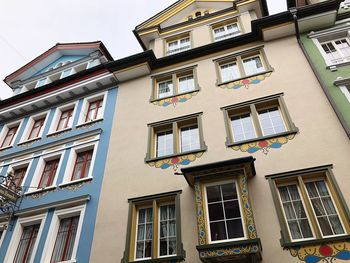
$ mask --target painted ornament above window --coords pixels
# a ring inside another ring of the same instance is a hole
[[[244,87],[247,89],[253,84],[258,84],[262,81],[264,80],[272,74],[272,72],[268,72],[263,74],[250,77],[231,82],[220,86],[223,89],[239,89],[243,87]]]
[[[152,103],[155,105],[166,107],[170,105],[174,105],[172,106],[176,107],[177,103],[182,103],[186,102],[192,98],[194,96],[198,94],[198,91],[196,91],[191,93],[175,96],[176,97],[166,98],[161,100],[153,101]]]
[[[260,151],[261,151],[266,155],[269,153],[270,149],[277,149],[282,147],[282,145],[286,144],[295,137],[295,134],[274,138],[253,142],[235,146],[232,147],[233,150],[238,151],[253,153]]]
[[[350,242],[339,242],[327,244],[320,245],[316,245],[300,246],[289,249],[292,256],[297,258],[302,261],[306,263],[327,263],[344,262],[350,260]]]

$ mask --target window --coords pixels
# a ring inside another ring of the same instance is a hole
[[[17,249],[15,257],[13,262],[16,263],[20,263],[27,262],[31,259],[32,251],[33,253],[33,248],[37,238],[40,226],[40,224],[35,224],[37,225],[28,226],[24,227],[22,233]]]
[[[350,60],[350,48],[349,39],[347,38],[341,38],[339,39],[338,39],[326,42],[322,42],[320,43],[323,51],[325,55],[326,60],[328,60],[331,64],[335,64]]]
[[[133,262],[139,260],[150,260],[157,259],[157,262],[168,262],[172,260],[176,261],[184,258],[181,246],[181,237],[180,214],[178,210],[180,203],[180,198],[181,190],[173,192],[131,199],[129,199],[131,213],[129,217],[127,240],[130,244],[124,254],[123,262]]]
[[[320,166],[322,167],[311,168],[279,174],[266,176],[270,182],[270,186],[275,200],[280,206],[276,205],[276,210],[282,210],[280,215],[284,217],[279,218],[282,229],[283,241],[285,245],[291,242],[329,238],[346,235],[346,229],[349,223],[348,216],[346,212],[346,204],[342,202],[341,193],[336,191],[338,188],[331,170],[331,166]]]
[[[7,131],[5,136],[3,140],[0,148],[3,148],[8,147],[12,145],[15,137],[17,133],[19,127],[17,124],[16,126],[10,127],[7,128]]]
[[[78,153],[76,158],[72,176],[71,178],[71,182],[72,181],[79,179],[86,178],[89,174],[91,163],[92,158],[93,150],[90,150],[86,151]]]
[[[189,68],[182,69],[175,72],[167,73],[156,76],[153,77],[153,85],[154,87],[152,93],[151,101],[170,97],[191,92],[198,91],[199,89],[197,78],[196,69],[194,66]]]
[[[38,80],[36,84],[36,88],[43,86],[47,84],[48,84],[48,78],[45,78]]]
[[[162,122],[151,124],[149,124],[149,133],[150,139],[146,161],[154,159],[165,158],[171,156],[201,151],[205,151],[206,147],[203,138],[201,127],[201,120],[200,118],[201,114],[194,114],[192,115],[186,116]]]
[[[244,238],[244,234],[242,216],[241,216],[239,200],[236,187],[236,181],[226,182],[212,185],[210,184],[205,187],[207,205],[208,217],[208,222],[210,234],[210,238],[211,242],[226,240],[232,240],[242,238]]]
[[[69,76],[73,74],[73,69],[67,69],[63,71],[60,77],[62,79]]]
[[[61,219],[53,251],[52,257],[50,262],[60,262],[69,260],[72,258],[72,254],[77,232],[79,220],[79,216],[75,216],[73,217]]]
[[[31,130],[28,137],[28,140],[34,139],[40,137],[41,132],[44,124],[45,122],[46,117],[42,118],[39,119],[35,120],[32,126]]]
[[[273,70],[267,62],[266,56],[263,49],[260,47],[236,53],[226,57],[214,60],[216,62],[218,74],[218,85],[233,81],[257,75],[272,71]]]
[[[214,39],[216,41],[222,40],[236,36],[241,34],[240,31],[239,27],[237,23],[231,23],[224,25],[220,25],[213,27]]]
[[[38,189],[48,187],[52,185],[56,174],[59,162],[60,159],[53,159],[55,160],[47,161],[45,162],[45,166],[42,173],[41,178],[38,185]]]
[[[228,137],[227,145],[239,144],[259,140],[262,138],[266,138],[291,133],[296,133],[297,129],[292,122],[283,99],[283,93],[262,98],[221,108],[223,109]]]
[[[94,67],[102,63],[100,61],[99,59],[95,59],[91,61],[90,61],[87,66],[87,69]]]
[[[189,34],[183,34],[185,35],[178,36],[174,38],[169,38],[166,42],[166,47],[167,55],[170,55],[185,51],[185,50],[189,50],[191,47],[190,37]]]
[[[89,102],[89,104],[86,117],[85,122],[92,121],[102,118],[102,113],[103,99],[99,99],[91,102]]]
[[[69,109],[62,112],[56,128],[57,131],[68,128],[69,126],[70,120],[72,116],[73,112],[73,109]]]
[[[20,188],[22,184],[24,178],[26,174],[28,166],[25,167],[16,169],[14,169],[12,177],[13,177],[12,181],[14,184],[16,188]]]

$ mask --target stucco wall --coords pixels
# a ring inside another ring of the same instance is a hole
[[[161,107],[149,103],[152,88],[150,76],[144,77],[125,83],[120,83],[116,110],[102,190],[91,257],[91,262],[120,262],[124,252],[128,212],[128,198],[137,197],[181,189],[181,210],[182,240],[186,254],[186,262],[199,263],[198,253],[195,247],[198,243],[195,211],[194,190],[190,188],[182,176],[174,174],[172,169],[163,170],[148,166],[144,161],[147,149],[148,131],[146,124],[198,112],[204,112],[202,116],[204,139],[208,149],[203,156],[190,165],[199,165],[246,156],[250,154],[235,151],[225,146],[226,134],[221,107],[277,93],[284,92],[284,99],[292,119],[300,131],[295,138],[279,149],[271,149],[267,156],[261,152],[253,153],[257,175],[248,182],[248,186],[258,232],[263,248],[263,263],[300,262],[297,258],[293,258],[287,250],[283,250],[279,243],[280,235],[280,228],[268,183],[264,176],[269,174],[288,171],[327,164],[334,164],[333,171],[347,202],[350,203],[350,178],[348,174],[350,150],[350,144],[335,114],[312,72],[294,37],[290,37],[266,43],[264,49],[271,65],[274,69],[273,74],[259,84],[236,90],[225,90],[215,85],[217,77],[212,59],[237,50],[232,50],[183,65],[182,66],[198,65],[197,69],[199,82],[201,89],[197,95],[185,103],[181,103],[176,106]]]

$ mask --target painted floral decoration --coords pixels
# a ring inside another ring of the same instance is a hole
[[[336,243],[318,245],[302,246],[291,248],[290,252],[293,257],[298,257],[298,259],[307,263],[326,263],[341,262],[346,260],[350,260],[350,242],[338,242]]]
[[[262,151],[266,156],[269,153],[270,149],[276,149],[280,148],[290,140],[294,139],[295,135],[296,134],[291,134],[293,135],[289,135],[270,139],[255,142],[249,143],[244,144],[232,147],[233,150],[238,151],[246,152],[250,153],[254,153],[258,151]]]
[[[173,105],[174,107],[178,104],[176,103],[183,103],[187,101],[193,97],[194,96],[198,94],[198,91],[190,93],[181,95],[179,95],[174,97],[162,99],[163,100],[154,101],[153,104],[156,105],[166,107],[170,105]]]
[[[224,89],[240,89],[241,87],[245,87],[247,90],[251,84],[257,84],[264,80],[271,75],[271,72],[270,72],[244,79],[239,80],[222,85],[220,87]]]
[[[199,153],[186,155],[170,158],[148,163],[152,168],[153,166],[157,168],[166,169],[172,166],[175,171],[177,169],[179,165],[188,165],[195,160],[203,155],[203,152]]]

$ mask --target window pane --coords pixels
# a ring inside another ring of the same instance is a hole
[[[51,260],[51,262],[55,262],[66,261],[71,259],[74,245],[76,237],[79,220],[79,216],[69,218],[61,219],[59,229],[57,235],[55,244]]]
[[[193,126],[191,127],[181,128],[181,152],[192,151],[200,148],[199,134],[198,127],[199,126]]]
[[[80,179],[88,177],[90,168],[93,150],[89,150],[87,151],[78,153],[76,159],[75,163],[71,180],[73,181],[74,180]]]
[[[232,182],[220,185],[206,187],[207,201],[209,217],[209,222],[211,234],[212,241],[218,240],[239,238],[244,236],[243,227],[240,210],[239,201],[237,195],[236,184]]]
[[[28,262],[30,261],[33,250],[34,245],[36,241],[37,236],[40,226],[40,224],[36,224],[38,225],[27,226],[23,228],[22,233],[17,249],[13,263],[19,263]]]
[[[61,77],[61,79],[67,77],[71,75],[72,69],[68,69],[68,70],[63,71]]]
[[[194,80],[193,76],[187,76],[179,78],[179,93],[182,93],[192,91],[195,89]]]
[[[12,144],[14,137],[15,136],[17,132],[18,126],[10,128],[9,128],[3,141],[1,145],[1,148],[9,146]]]
[[[175,210],[175,206],[174,204],[171,204],[167,205],[162,205],[160,208],[160,237],[159,235],[160,241],[160,251],[159,249],[160,256],[171,255],[177,254],[176,253],[176,229]]]
[[[243,65],[245,72],[247,76],[252,75],[265,71],[264,67],[263,66],[262,62],[259,56],[255,57],[246,59],[243,60]]]
[[[237,65],[235,61],[234,63],[231,63],[223,65],[220,66],[221,72],[222,83],[223,82],[227,82],[236,79],[240,78],[241,76]]]
[[[161,132],[157,133],[156,150],[156,157],[159,157],[173,154],[173,135],[172,131],[164,131],[166,132]]]
[[[308,194],[311,201],[313,210],[315,214],[321,229],[322,234],[325,236],[329,236],[341,234],[344,234],[344,230],[337,212],[326,185],[326,182],[323,180],[319,180],[321,181],[311,182],[305,184],[307,189]]]
[[[158,98],[162,98],[170,96],[174,95],[173,94],[173,84],[171,80],[170,81],[166,81],[164,82],[158,83]]]
[[[52,185],[54,177],[55,177],[59,161],[59,159],[54,159],[56,160],[48,161],[45,164],[45,165],[38,187],[39,188],[44,188]]]
[[[236,116],[232,117],[231,122],[232,127],[233,131],[234,141],[237,142],[251,139],[256,138],[256,134],[255,131],[250,114],[245,114],[247,115]]]
[[[282,117],[278,109],[279,108],[273,108],[269,109],[258,111],[259,115],[259,119],[263,134],[265,136],[281,133],[286,131]]]
[[[297,185],[290,185],[286,186],[278,187],[280,195],[284,212],[287,222],[291,235],[292,239],[298,239],[309,238],[313,236],[311,229],[305,210],[304,206],[300,198],[300,195],[298,190]]]
[[[45,120],[45,118],[42,119],[36,120],[35,120],[33,125],[32,128],[32,129],[28,138],[29,139],[33,139],[38,137],[40,133],[42,127]]]
[[[136,247],[136,258],[146,258],[151,257],[152,246],[153,232],[153,222],[152,224],[153,216],[153,212],[152,208],[143,208],[138,210],[137,236]]]

